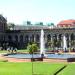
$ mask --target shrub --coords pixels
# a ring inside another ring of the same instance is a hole
[[[32,50],[33,52],[37,52],[38,49],[37,44],[32,44]]]
[[[28,49],[30,54],[31,54],[37,51],[38,49],[37,44],[31,44],[33,45],[28,45],[27,48]]]
[[[0,59],[0,62],[8,62],[8,60],[4,59]]]

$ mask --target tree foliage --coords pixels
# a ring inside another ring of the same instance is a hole
[[[28,49],[30,54],[31,54],[35,52],[37,52],[38,49],[37,44],[33,43],[34,44],[30,44],[27,46],[27,50]]]
[[[13,23],[8,23],[8,29],[10,29],[14,30],[14,28],[15,24]]]

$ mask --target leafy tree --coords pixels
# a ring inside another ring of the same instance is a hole
[[[37,52],[38,49],[37,44],[33,43],[34,44],[30,44],[27,46],[27,50],[28,49],[30,54],[31,54],[35,52]]]
[[[61,40],[57,40],[56,42],[56,46],[59,48],[61,44]]]
[[[51,47],[52,46],[52,42],[50,41],[48,41],[48,46]]]
[[[52,48],[54,51],[55,41],[56,40],[51,40],[53,41],[49,40],[48,43],[49,48]]]
[[[8,29],[10,29],[14,30],[14,28],[15,24],[13,23],[8,23]]]
[[[75,47],[75,40],[73,40],[69,43],[71,43],[71,47]]]
[[[34,53],[32,51],[32,45],[29,44],[27,47],[28,50],[30,54]]]

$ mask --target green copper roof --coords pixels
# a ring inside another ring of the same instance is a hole
[[[54,26],[54,23],[49,23],[46,25],[50,26]]]

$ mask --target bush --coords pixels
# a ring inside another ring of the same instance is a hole
[[[38,49],[37,44],[31,44],[33,45],[28,45],[27,48],[28,49],[30,54],[35,53],[33,52],[37,52]]]
[[[37,44],[32,44],[32,48],[33,52],[37,52],[38,49]]]
[[[0,62],[8,62],[8,60],[4,59],[0,59]]]

